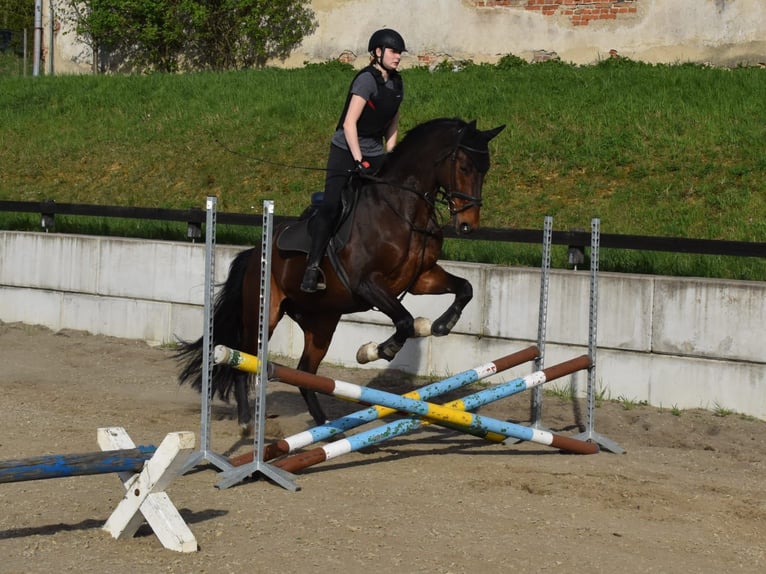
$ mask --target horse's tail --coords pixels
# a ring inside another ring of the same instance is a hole
[[[250,258],[257,249],[252,248],[239,253],[231,263],[228,276],[222,288],[215,298],[213,313],[213,345],[224,345],[237,349],[241,348],[242,334],[243,281],[247,270]],[[201,392],[202,388],[202,371],[204,347],[204,336],[190,342],[179,341],[179,349],[175,356],[182,366],[182,370],[179,375],[179,384],[190,383],[192,387]],[[211,384],[211,396],[217,392],[221,400],[228,401],[237,373],[234,369],[217,364],[213,369]]]

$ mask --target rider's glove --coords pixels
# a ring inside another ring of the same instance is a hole
[[[370,163],[365,160],[361,160],[363,161],[356,162],[355,172],[356,174],[365,176],[368,175],[372,175],[373,171]]]

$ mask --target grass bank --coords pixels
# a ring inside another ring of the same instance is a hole
[[[506,123],[507,129],[492,142],[492,166],[485,185],[484,226],[540,229],[544,215],[553,215],[556,229],[588,228],[592,217],[602,218],[602,232],[766,242],[766,156],[762,153],[766,142],[766,71],[756,68],[718,69],[693,65],[657,66],[612,59],[595,66],[579,67],[553,62],[525,66],[509,57],[496,66],[468,65],[459,70],[405,69],[406,95],[402,110],[402,131],[428,119],[446,115],[478,120],[480,129]],[[128,76],[3,77],[0,93],[0,199],[33,200],[176,208],[201,207],[207,195],[218,196],[220,211],[257,213],[264,199],[273,199],[278,214],[295,215],[303,209],[311,193],[321,189],[327,145],[353,71],[335,62],[293,70],[271,69],[224,73]],[[603,268],[758,279],[766,277],[762,261],[729,261],[719,258],[603,251]],[[518,246],[456,247],[451,241],[447,255],[453,258],[489,259],[503,263],[539,264],[539,250]],[[0,226],[20,225],[17,217],[0,216]],[[566,255],[554,255],[554,264]]]

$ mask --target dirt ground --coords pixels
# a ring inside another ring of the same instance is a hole
[[[0,573],[73,572],[91,574],[110,572],[154,573],[315,572],[497,573],[504,572],[705,573],[766,572],[766,421],[694,410],[677,413],[646,406],[607,401],[595,410],[596,431],[627,449],[625,454],[568,455],[533,443],[498,445],[434,426],[304,470],[296,478],[301,490],[294,493],[266,480],[248,480],[223,491],[215,486],[220,477],[211,465],[198,466],[167,489],[200,544],[197,553],[181,554],[164,549],[147,526],[129,540],[114,540],[101,527],[124,493],[116,475],[77,477],[0,485]],[[158,444],[168,432],[200,429],[199,395],[188,387],[178,387],[172,351],[137,342],[66,331],[55,333],[39,327],[0,323],[0,459],[96,451],[96,428],[122,425],[137,444]],[[267,439],[290,435],[312,426],[296,390],[280,383],[269,384]],[[229,455],[252,451],[252,439],[240,440],[232,406],[216,401],[213,406],[212,451]],[[401,393],[421,383],[398,373],[327,368],[320,372],[331,377]],[[543,423],[564,435],[577,432],[572,401],[545,396]],[[526,393],[483,408],[480,413],[524,422],[529,418],[529,398]],[[323,402],[332,417],[355,410],[352,405],[323,396]]]

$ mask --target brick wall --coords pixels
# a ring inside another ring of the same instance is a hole
[[[546,16],[553,16],[558,15],[568,18],[574,26],[587,26],[591,21],[602,20],[614,20],[621,16],[631,15],[637,12],[637,0],[602,1],[584,0],[474,0],[473,4],[479,8],[491,8],[504,7],[511,9],[521,9],[529,11],[537,11]]]

